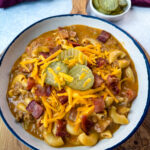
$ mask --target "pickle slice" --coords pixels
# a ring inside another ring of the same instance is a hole
[[[98,9],[99,7],[99,0],[93,0],[93,3],[94,7]]]
[[[48,71],[48,69],[49,67],[53,69],[53,71],[57,74],[60,72],[67,73],[68,72],[68,68],[67,65],[66,65],[62,62],[60,61],[56,61],[58,62],[54,62],[49,65],[46,69],[46,76],[45,83],[49,85],[58,86],[58,85],[55,80],[53,74]]]
[[[99,3],[100,7],[107,11],[114,11],[118,8],[119,4],[118,0],[99,0]]]
[[[62,61],[66,59],[69,59],[82,57],[83,63],[85,65],[87,65],[87,58],[83,53],[76,49],[72,48],[71,49],[65,50],[60,53],[57,57],[58,59]]]
[[[108,15],[112,13],[109,11],[107,11],[103,9],[102,9],[100,6],[97,10],[102,13]]]
[[[127,6],[127,1],[125,0],[119,0],[119,4],[122,8],[123,7]]]
[[[115,11],[110,14],[113,15],[121,14],[124,10],[119,6]]]
[[[88,66],[78,64],[78,65],[75,66],[67,73],[74,78],[73,82],[67,82],[67,85],[73,89],[80,90],[86,90],[90,89],[93,85],[94,81],[94,77],[91,70],[87,67]]]

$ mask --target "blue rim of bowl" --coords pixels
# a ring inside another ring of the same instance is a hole
[[[136,46],[142,54],[145,60],[146,65],[147,69],[148,77],[148,96],[146,106],[144,110],[144,112],[140,120],[136,126],[128,136],[121,141],[115,145],[109,148],[106,149],[108,150],[112,150],[112,149],[117,147],[123,143],[134,134],[137,129],[139,128],[142,123],[143,122],[148,110],[150,103],[150,65],[144,52],[140,45],[138,44],[136,40],[125,31],[119,27],[108,21],[104,19],[92,16],[76,14],[65,14],[63,15],[59,15],[45,18],[38,21],[34,23],[26,28],[14,38],[14,39],[8,46],[4,52],[0,60],[0,66],[7,52],[10,47],[20,35],[33,26],[41,22],[49,19],[62,17],[73,16],[79,16],[83,17],[90,18],[102,21],[111,25],[119,30],[128,36]],[[30,148],[34,150],[38,150],[37,148],[29,144],[20,137],[10,126],[5,119],[1,110],[1,107],[0,110],[0,115],[3,121],[7,127],[15,137],[19,140],[24,144]]]

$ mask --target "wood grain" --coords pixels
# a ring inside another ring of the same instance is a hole
[[[72,0],[72,9],[71,14],[82,14],[86,15],[87,14],[86,9],[88,0]]]
[[[0,119],[0,150],[31,150],[28,148],[14,137],[7,128],[4,124],[1,118]]]

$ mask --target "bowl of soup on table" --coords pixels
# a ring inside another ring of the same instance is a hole
[[[3,97],[1,104],[1,112],[3,120],[11,131],[23,142],[28,146],[35,149],[55,149],[55,147],[60,147],[63,149],[89,148],[87,146],[95,150],[99,148],[104,149],[111,148],[124,141],[139,125],[147,110],[149,101],[148,96],[149,72],[148,72],[146,59],[128,36],[119,29],[104,21],[77,15],[71,16],[67,16],[54,17],[43,20],[30,27],[14,40],[8,48],[2,58],[1,77],[2,84],[6,86],[1,87],[1,97]],[[139,62],[137,58],[133,57],[135,51],[143,64],[142,69],[137,67]],[[58,28],[54,25],[59,21]],[[74,22],[80,19],[78,25]],[[15,53],[12,58],[10,53]],[[64,21],[71,20],[67,23]]]

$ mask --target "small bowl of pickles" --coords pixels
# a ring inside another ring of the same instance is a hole
[[[90,6],[91,10],[94,14],[95,16],[108,20],[113,21],[117,21],[123,18],[123,16],[125,16],[129,11],[131,7],[131,0],[90,0]]]

